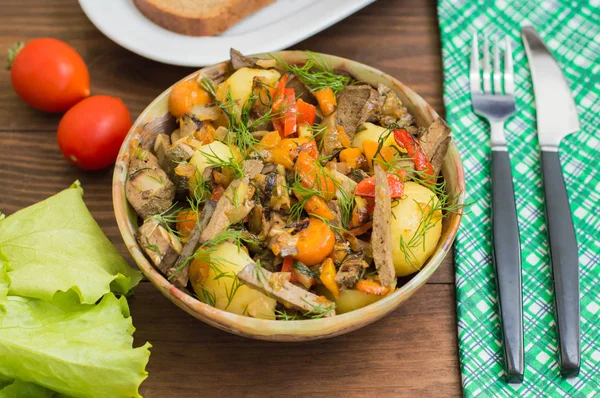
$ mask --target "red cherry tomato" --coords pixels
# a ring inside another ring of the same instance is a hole
[[[30,42],[18,52],[11,64],[11,82],[16,93],[28,104],[39,110],[50,112],[60,112],[65,111],[83,99],[90,95],[90,79],[88,69],[80,55],[72,47],[61,41],[50,38],[40,38]]]
[[[406,170],[402,169],[395,172],[397,173],[387,175],[389,189],[391,198],[399,198],[404,196],[404,181],[406,177]],[[358,183],[355,189],[355,194],[359,196],[375,198],[375,175],[364,179]]]
[[[68,161],[81,168],[88,170],[97,170],[108,166],[115,162],[121,145],[132,124],[130,114],[123,102],[118,98],[101,95],[97,95],[83,100],[67,111],[60,121],[57,134],[58,144],[63,155]]]

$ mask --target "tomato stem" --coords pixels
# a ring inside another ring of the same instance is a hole
[[[25,45],[24,42],[18,42],[11,46],[8,50],[8,59],[7,70],[10,70],[13,63],[15,59],[19,52],[23,49]]]

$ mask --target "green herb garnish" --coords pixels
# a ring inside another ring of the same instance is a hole
[[[205,76],[201,78],[200,85],[206,92],[207,92],[213,96],[213,98],[216,97],[215,85],[213,80],[210,78]]]
[[[293,266],[293,268],[298,270],[301,273],[310,277],[317,279],[319,278],[319,273],[316,272],[312,270],[302,263],[298,261],[294,261]]]
[[[201,151],[202,156],[207,160],[209,166],[213,168],[228,168],[234,172],[234,178],[243,178],[244,174],[242,164],[232,157],[225,159],[220,158],[211,148],[210,153],[205,151]]]
[[[340,75],[333,72],[332,68],[321,58],[316,54],[310,52],[308,58],[303,66],[293,65],[288,64],[283,60],[271,55],[271,57],[277,61],[277,65],[282,69],[295,75],[313,92],[319,91],[326,88],[331,88],[336,95],[343,90],[350,83],[351,79],[349,76]]]
[[[276,310],[274,312],[274,316],[276,320],[290,321],[302,319],[300,315],[296,312],[292,314],[288,314],[287,312]]]
[[[138,174],[143,171],[149,170],[153,170],[149,167],[144,167],[142,168],[136,169],[136,170],[129,174],[129,179],[131,180]]]

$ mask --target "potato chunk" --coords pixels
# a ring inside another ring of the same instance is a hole
[[[201,146],[198,150],[194,152],[189,161],[190,164],[196,166],[198,173],[201,175],[207,167],[210,167],[211,163],[218,162],[225,162],[232,158],[239,162],[243,158],[235,146],[229,146],[222,142],[218,141],[215,141],[209,144]]]
[[[252,259],[242,250],[232,243],[225,242],[216,246],[214,250],[207,257],[200,255],[189,265],[189,278],[194,290],[201,300],[217,308],[236,314],[266,319],[274,319],[276,300],[260,292],[245,285],[238,279],[237,274],[247,264],[252,263]]]
[[[235,110],[239,115],[241,109],[252,93],[254,80],[255,78],[259,78],[265,84],[271,87],[275,87],[280,76],[279,72],[272,70],[245,68],[241,68],[233,73],[228,79],[216,87],[216,100],[222,103],[227,103],[227,95],[230,91],[232,97],[235,102]]]
[[[354,289],[348,289],[340,291],[339,297],[335,298],[324,286],[320,285],[316,287],[316,293],[323,295],[330,300],[335,302],[337,314],[341,314],[356,310],[378,301],[387,296],[382,296],[364,293]]]
[[[378,142],[385,133],[389,133],[389,130],[384,127],[367,122],[362,125],[363,129],[358,131],[355,135],[352,141],[352,147],[358,148],[362,150],[363,146],[363,141],[368,140]],[[393,134],[389,134],[385,140],[383,145],[390,146],[397,146],[394,139]]]
[[[442,215],[440,211],[434,211],[439,200],[431,190],[415,182],[406,182],[404,190],[406,196],[392,206],[391,235],[393,261],[397,276],[405,276],[419,271],[434,251],[441,236],[442,224]],[[425,235],[421,233],[425,224]]]

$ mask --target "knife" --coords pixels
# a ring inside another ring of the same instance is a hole
[[[546,205],[546,218],[548,227],[550,254],[555,292],[555,306],[559,344],[559,353],[561,373],[563,377],[573,377],[578,375],[580,366],[580,299],[578,249],[567,194],[558,153],[560,141],[566,136],[579,130],[579,123],[573,98],[566,80],[558,64],[532,26],[524,27],[521,32],[533,81],[536,106],[538,135],[541,148],[541,159]]]

